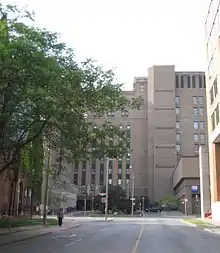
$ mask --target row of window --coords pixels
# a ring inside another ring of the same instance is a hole
[[[181,146],[182,145],[178,144],[177,143],[176,148],[177,153],[180,153],[181,151]],[[195,144],[194,147],[194,152],[199,152],[199,147],[200,145],[199,144]]]
[[[92,185],[96,184],[96,159],[93,159],[92,161],[91,172],[91,183]],[[126,159],[126,171],[125,169],[126,176],[126,180],[129,180],[130,178],[130,168],[131,170],[130,162],[130,158],[131,154],[127,154]],[[100,173],[99,184],[102,185],[104,184],[104,160],[102,159],[100,159]],[[86,183],[86,165],[87,165],[86,161],[82,163],[81,180],[81,185],[85,185]],[[79,163],[75,162],[74,179],[74,184],[78,186]],[[119,158],[118,161],[118,180],[121,180],[122,178],[122,158]],[[113,166],[113,160],[110,160],[109,163],[109,180],[112,180]]]
[[[198,76],[192,75],[176,75],[176,88],[195,88],[197,87],[201,88],[205,88],[205,76],[203,75],[196,75]]]
[[[195,116],[199,116],[197,115],[203,116],[204,114],[204,107],[198,107],[200,108],[197,107],[193,107],[193,115]],[[179,115],[180,113],[180,107],[176,107],[176,115]]]
[[[199,134],[195,133],[194,136],[194,142],[196,143],[200,142],[201,143],[205,143],[205,134],[201,133]],[[176,139],[177,143],[181,141],[181,134],[177,133],[176,135]]]
[[[193,105],[204,105],[204,97],[202,96],[193,96],[192,99]],[[175,103],[178,108],[180,105],[180,96],[176,96],[175,99]]]
[[[203,121],[194,121],[193,124],[194,130],[200,130],[198,129],[203,130],[205,129],[205,122]],[[176,121],[176,129],[180,129],[181,128],[181,124],[180,121]]]

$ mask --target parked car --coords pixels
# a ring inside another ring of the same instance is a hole
[[[150,207],[144,210],[147,212],[161,212],[162,210],[162,208],[158,206],[153,206],[155,207]]]

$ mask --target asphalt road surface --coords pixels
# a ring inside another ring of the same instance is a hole
[[[128,219],[113,221],[91,221],[83,222],[81,227],[32,239],[25,241],[5,246],[0,246],[0,253],[49,253],[101,253],[156,253],[206,253],[210,252],[215,253],[220,253],[220,236],[191,227],[181,222],[180,219],[162,218],[151,218],[148,217],[144,218]]]

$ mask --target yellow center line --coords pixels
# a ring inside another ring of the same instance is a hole
[[[142,224],[139,235],[135,243],[135,245],[133,249],[132,253],[136,253],[140,242],[140,240],[143,234],[145,226],[145,224]]]

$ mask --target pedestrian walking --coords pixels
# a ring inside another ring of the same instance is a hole
[[[58,219],[58,223],[60,227],[62,226],[63,222],[63,216],[64,218],[63,210],[61,207],[59,211],[58,212],[58,216],[57,214]]]

